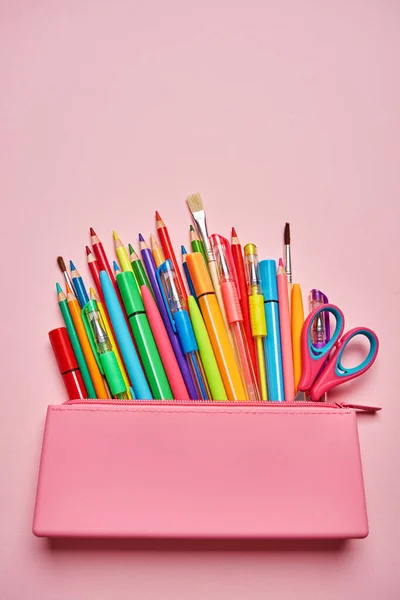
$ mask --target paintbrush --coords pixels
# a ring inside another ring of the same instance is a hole
[[[68,273],[64,260],[62,256],[58,256],[57,258],[57,262],[60,269],[64,277],[65,281],[67,285],[70,289],[70,293],[71,293],[75,296],[74,290],[71,279]]]
[[[291,305],[292,283],[291,255],[290,236],[290,224],[286,221],[284,232],[284,238],[285,260],[285,270],[288,284],[288,288],[289,308]]]

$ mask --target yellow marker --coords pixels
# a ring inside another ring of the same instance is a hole
[[[258,367],[259,382],[262,400],[268,400],[267,381],[264,346],[267,333],[264,306],[264,299],[262,294],[257,249],[256,245],[249,243],[244,248],[244,257],[246,277],[249,297],[250,320],[251,324],[252,335],[255,341]]]
[[[158,243],[154,235],[152,233],[150,236],[150,243],[153,257],[157,268],[164,262],[165,262],[165,257],[162,249]]]
[[[304,322],[304,313],[301,289],[299,284],[294,284],[292,288],[291,305],[291,322],[292,344],[295,394],[297,394],[298,388],[298,384],[300,380],[302,367],[301,358],[301,333]]]
[[[111,344],[126,387],[128,396],[129,399],[133,399],[130,392],[130,385],[123,363],[109,323],[108,318],[104,310],[102,303],[93,288],[90,288],[90,297],[96,300],[98,309],[102,318],[106,331],[108,337]]]
[[[228,399],[235,401],[245,401],[247,398],[247,394],[244,388],[234,353],[215,293],[209,274],[202,255],[199,251],[187,255],[186,262],[188,266],[203,317],[209,336]]]

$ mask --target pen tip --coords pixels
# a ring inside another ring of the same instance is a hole
[[[86,253],[88,257],[91,253],[92,255],[92,253],[91,249],[87,246],[85,247],[86,249]]]
[[[141,233],[139,233],[139,241],[144,242],[145,242],[145,240]]]
[[[132,245],[129,243],[128,245],[129,253],[132,254],[134,253],[134,249]]]
[[[116,261],[113,261],[113,267],[115,272],[121,271],[120,270],[120,268]]]
[[[279,266],[284,267],[283,259],[281,257],[279,260]]]
[[[96,236],[96,234],[93,228],[91,226],[90,229],[90,235],[92,236]]]
[[[289,245],[290,243],[290,225],[287,221],[285,225],[284,236],[284,241],[285,245]]]
[[[70,260],[70,268],[71,272],[72,270],[76,270],[75,266],[72,260]]]
[[[181,245],[181,254],[183,255],[187,254],[187,252],[184,245]]]
[[[237,234],[235,227],[232,227],[231,234],[232,237],[238,237]]]
[[[61,286],[57,281],[56,286],[56,290],[59,295],[62,291],[63,291]]]

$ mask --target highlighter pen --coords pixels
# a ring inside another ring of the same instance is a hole
[[[263,260],[259,262],[261,282],[261,287],[264,299],[264,308],[266,320],[267,334],[265,341],[265,352],[267,375],[268,397],[270,401],[280,402],[284,401],[284,392],[280,330],[278,300],[278,294],[276,274],[276,264],[275,260]]]
[[[116,359],[124,380],[128,395],[129,399],[131,399],[130,390],[130,385],[128,377],[117,345],[114,336],[109,320],[108,316],[102,302],[97,295],[94,289],[90,287],[89,291],[90,299],[96,300],[98,309],[104,324],[106,332],[114,352]]]
[[[70,266],[72,283],[74,291],[79,303],[81,308],[89,301],[89,297],[87,293],[86,288],[84,284],[83,279],[76,268],[71,259],[70,261]]]
[[[261,289],[257,248],[255,244],[250,243],[244,247],[246,276],[251,330],[255,342],[258,366],[258,372],[261,396],[262,400],[268,400],[267,383],[265,359],[265,339],[267,334],[266,323],[264,308],[264,300]]]
[[[173,328],[177,333],[183,350],[186,356],[191,373],[196,389],[197,395],[197,399],[204,400],[209,400],[211,396],[205,377],[203,368],[198,351],[198,347],[179,281],[176,274],[172,261],[169,259],[159,266],[157,270],[157,276],[160,288],[169,317]]]
[[[86,362],[72,318],[68,306],[66,297],[60,285],[57,282],[56,286],[58,298],[58,302],[69,337],[86,389],[88,398],[93,399],[98,397],[94,388]]]
[[[206,327],[199,307],[197,301],[194,297],[189,295],[188,298],[188,308],[194,332],[199,349],[200,356],[213,400],[218,401],[227,401],[227,397],[224,386],[215,356]]]
[[[301,334],[304,322],[304,313],[301,289],[299,284],[295,283],[292,287],[291,308],[291,327],[292,341],[293,363],[295,394],[297,394],[302,369],[301,352]]]
[[[183,268],[188,285],[190,293],[190,295],[194,296],[196,299],[196,296],[193,284],[188,267],[186,263],[186,260],[187,252],[184,246],[182,244],[181,248],[182,262]]]
[[[109,338],[106,331],[105,325],[99,310],[96,299],[91,298],[82,310],[82,317],[86,330],[91,345],[100,370],[104,374],[113,398],[122,399],[129,399],[128,389],[125,383]]]
[[[143,285],[141,288],[141,293],[143,302],[150,326],[164,367],[173,393],[174,399],[183,400],[190,400],[190,398],[168,335],[159,311],[153,296],[147,286]]]
[[[173,395],[150,326],[144,307],[140,291],[132,271],[121,272],[114,261],[114,269],[117,282],[137,347],[154,399],[173,399]]]
[[[201,253],[197,253],[187,254],[187,262],[199,302],[202,313],[224,385],[228,400],[239,401],[243,401],[247,399],[247,394],[242,382],[241,376],[236,361],[234,352],[229,339],[228,334],[208,271]]]
[[[68,334],[65,327],[61,327],[48,332],[49,338],[60,372],[62,376],[69,400],[87,399],[87,395],[86,390]]]
[[[282,259],[280,258],[277,275],[277,280],[279,304],[279,313],[282,357],[282,361],[284,385],[285,401],[293,401],[295,396],[294,391],[294,382],[293,361],[292,348],[291,329],[289,308],[288,287],[287,276],[284,268]]]
[[[244,328],[243,321],[243,316],[240,305],[238,294],[239,287],[230,246],[229,241],[225,238],[216,234],[210,235],[210,240],[216,261],[220,287],[228,321],[232,332],[240,371],[243,383],[247,393],[247,399],[251,401],[256,402],[260,400],[258,385]]]
[[[150,249],[147,245],[142,235],[139,234],[141,254],[155,297],[160,313],[169,337],[184,380],[191,399],[197,399],[196,389],[190,373],[189,367],[178,338],[177,334],[173,329],[162,297],[157,278],[155,262]]]
[[[100,280],[108,312],[111,322],[122,356],[133,391],[136,398],[145,400],[152,399],[151,392],[144,374],[138,357],[127,325],[116,293],[108,273],[104,270],[100,270]]]

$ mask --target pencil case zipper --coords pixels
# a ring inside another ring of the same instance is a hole
[[[292,408],[335,409],[352,409],[359,411],[370,413],[374,413],[382,409],[379,407],[369,406],[357,404],[341,402],[333,402],[329,403],[323,402],[269,402],[265,401],[255,402],[214,401],[163,400],[144,400],[96,399],[78,399],[76,400],[68,400],[63,403],[64,406],[79,405],[96,405],[109,406],[107,405],[130,406],[181,406],[193,408],[195,411],[197,407],[242,408],[253,407],[269,409]]]

